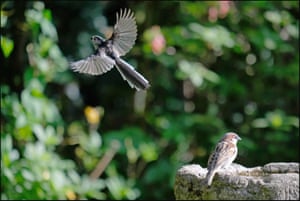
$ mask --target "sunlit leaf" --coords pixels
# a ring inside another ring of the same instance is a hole
[[[157,159],[158,157],[157,149],[155,145],[154,147],[154,144],[146,143],[148,144],[144,143],[140,145],[139,148],[141,152],[141,155],[145,161],[149,162]]]
[[[206,27],[197,23],[191,23],[190,25],[189,23],[189,28],[194,32],[198,34],[204,41],[208,43],[216,50],[220,50],[223,46],[226,47],[231,48],[233,47],[235,43],[229,31],[224,27],[220,25],[210,27]]]
[[[203,79],[205,79],[213,83],[218,83],[219,81],[219,76],[215,73],[212,71],[211,71],[204,67],[204,65],[199,62],[190,62],[183,60],[179,62],[179,68],[181,72],[182,72],[184,77],[182,78],[189,78],[194,85],[197,86],[201,86],[203,81]]]
[[[6,58],[9,57],[13,50],[14,46],[14,42],[10,39],[4,36],[1,36],[1,48],[3,52],[3,53]]]

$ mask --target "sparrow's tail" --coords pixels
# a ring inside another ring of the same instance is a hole
[[[211,170],[213,171],[208,171],[207,176],[206,174],[206,179],[205,179],[207,186],[210,186],[213,180],[214,176],[216,172],[216,171]]]
[[[121,58],[117,58],[115,59],[116,63],[116,66],[117,68],[124,80],[126,80],[131,87],[136,89],[137,90],[144,90],[151,86],[150,85],[148,81],[139,73],[129,64],[122,59]]]

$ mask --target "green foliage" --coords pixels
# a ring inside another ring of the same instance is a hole
[[[257,166],[276,161],[299,161],[299,110],[298,105],[299,65],[299,3],[295,1],[272,2],[268,1],[252,2],[225,1],[139,2],[101,2],[71,3],[54,1],[40,2],[9,1],[1,3],[1,56],[4,60],[1,75],[1,141],[1,199],[114,199],[118,200],[153,199],[173,199],[173,185],[177,169],[184,164],[197,163],[205,167],[210,152],[225,131],[236,131],[243,139],[239,144],[239,154],[236,162],[246,166]],[[104,27],[114,25],[116,13],[122,6],[134,10],[138,28],[138,37],[135,46],[124,58],[150,81],[151,87],[145,92],[134,92],[114,69],[98,77],[74,73],[69,69],[68,61],[77,60],[92,54],[93,50],[89,39],[91,35],[110,32]]]
[[[2,36],[1,39],[1,45],[2,51],[5,57],[8,57],[11,53],[13,49],[14,44],[13,41],[8,38]]]
[[[42,3],[36,1],[33,8],[29,9],[27,13],[27,22],[31,29],[34,39],[39,39],[29,43],[27,47],[29,59],[31,66],[27,68],[24,74],[24,87],[19,98],[16,93],[12,92],[8,86],[2,83],[1,88],[1,158],[1,187],[3,190],[1,194],[1,199],[76,199],[91,198],[104,199],[105,195],[99,191],[105,187],[104,181],[100,180],[93,181],[85,175],[81,175],[76,171],[76,167],[74,161],[64,159],[55,152],[56,147],[62,143],[65,130],[63,119],[55,102],[46,96],[45,92],[48,82],[52,81],[59,70],[65,70],[67,62],[61,53],[56,43],[57,39],[56,30],[49,18],[50,10],[44,10]],[[7,44],[2,44],[3,49],[7,48]],[[5,54],[6,58],[10,54]]]

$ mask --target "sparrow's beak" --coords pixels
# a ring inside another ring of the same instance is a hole
[[[236,136],[237,141],[238,140],[240,140],[242,139],[238,136]]]

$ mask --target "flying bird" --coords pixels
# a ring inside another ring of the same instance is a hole
[[[218,143],[215,148],[215,149],[210,156],[208,160],[208,164],[207,169],[208,171],[206,177],[206,182],[207,186],[210,186],[213,180],[215,174],[221,169],[226,168],[231,165],[237,156],[238,150],[237,146],[237,142],[242,139],[237,135],[238,134],[231,132],[227,132],[223,137]]]
[[[110,70],[115,66],[121,75],[123,79],[127,81],[131,88],[135,88],[137,90],[144,90],[150,87],[149,81],[134,69],[135,68],[120,57],[120,56],[124,56],[133,46],[137,37],[137,28],[135,19],[133,13],[130,9],[121,9],[119,13],[116,14],[116,23],[114,26],[112,35],[107,39],[102,38],[101,36],[95,35],[90,38],[94,46],[95,50],[94,54],[91,55],[84,59],[70,63],[71,69],[76,72],[89,74],[92,75],[100,75]]]

